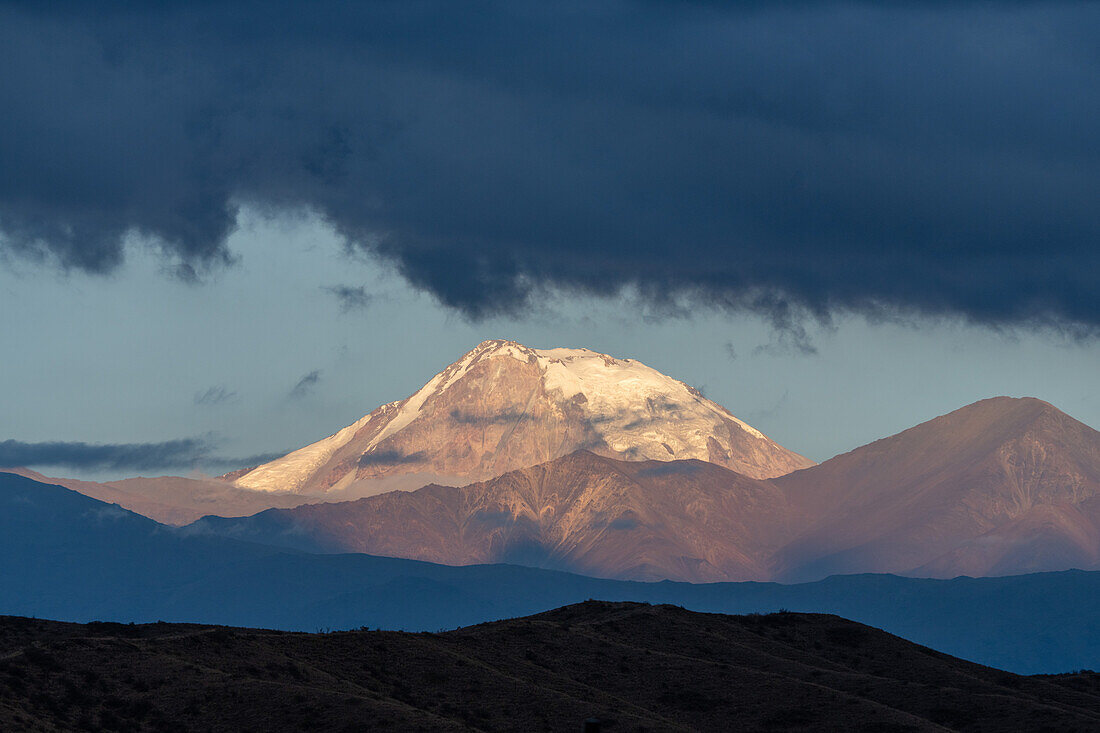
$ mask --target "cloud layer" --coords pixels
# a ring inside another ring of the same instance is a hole
[[[111,444],[96,444],[81,442],[25,442],[13,440],[0,441],[0,467],[58,466],[86,470],[140,470],[191,469],[199,467],[243,467],[257,465],[277,458],[282,454],[267,454],[237,458],[217,455],[217,447],[209,440],[201,438],[185,438],[157,443]]]
[[[356,246],[392,261],[409,281],[471,317],[524,308],[545,287],[608,295],[630,285],[658,305],[679,299],[765,313],[781,326],[839,311],[959,316],[989,325],[1050,325],[1088,333],[1100,326],[1100,206],[1100,53],[1100,7],[1088,3],[929,2],[593,3],[569,7],[531,3],[300,3],[158,4],[6,4],[0,10],[0,229],[8,250],[96,273],[117,267],[128,231],[153,237],[186,278],[233,261],[225,243],[240,205],[318,211]]]

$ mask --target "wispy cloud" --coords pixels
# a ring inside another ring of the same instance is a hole
[[[773,418],[788,406],[789,398],[789,390],[784,390],[783,394],[769,407],[753,411],[745,416],[753,423],[765,422]]]
[[[227,457],[218,453],[218,445],[210,438],[192,437],[153,443],[104,444],[100,443],[51,441],[43,442],[26,442],[14,440],[0,441],[0,466],[10,467],[33,466],[57,466],[88,470],[125,470],[190,469],[198,467],[252,466],[272,460],[283,454],[263,454],[240,457]]]
[[[753,355],[764,355],[774,357],[807,356],[815,356],[820,352],[806,331],[799,327],[794,329],[782,330],[773,330],[772,337],[768,343],[756,345],[753,350]]]
[[[209,388],[204,391],[196,392],[193,398],[194,404],[200,406],[213,406],[233,401],[237,397],[237,392],[228,390],[225,386],[215,386]]]
[[[348,313],[354,311],[367,309],[371,303],[373,298],[371,294],[367,293],[364,286],[334,285],[336,286],[327,286],[322,289],[334,296],[337,300],[342,313]]]
[[[298,399],[303,397],[310,393],[321,379],[321,370],[314,370],[301,377],[289,392],[289,396],[293,399]]]

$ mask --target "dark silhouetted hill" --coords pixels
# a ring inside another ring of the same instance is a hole
[[[432,634],[367,631],[307,634],[189,625],[77,625],[10,617],[0,618],[0,728],[7,730],[387,730],[581,731],[584,719],[599,718],[605,731],[667,730],[1024,731],[1093,731],[1100,728],[1100,676],[1088,673],[1042,678],[1022,677],[959,660],[836,616],[790,613],[750,616],[698,614],[674,607],[592,601],[529,617]]]

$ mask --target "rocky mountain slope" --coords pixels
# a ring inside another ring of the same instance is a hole
[[[351,502],[317,504],[240,519],[208,517],[191,526],[192,530],[321,552],[360,552],[460,565],[493,562],[511,562],[600,576],[645,580],[673,579],[696,581],[768,579],[770,558],[805,522],[775,486],[704,461],[620,461],[579,450],[567,456],[460,488],[431,485],[413,492],[392,492]]]
[[[1038,399],[1001,397],[981,401],[776,481],[790,502],[814,520],[801,537],[778,554],[776,576],[793,581],[846,572],[898,572],[937,577],[1007,574],[1059,569],[1100,567],[1100,433]]]
[[[711,462],[754,478],[775,477],[813,463],[786,449],[689,386],[631,359],[618,359],[584,349],[533,349],[508,340],[485,341],[442,371],[411,397],[384,405],[329,437],[234,477],[237,486],[260,491],[291,491],[303,494],[369,495],[396,488],[406,489],[429,483],[470,483],[549,461],[583,448],[605,456],[629,460],[699,459]]]
[[[325,634],[289,634],[255,629],[174,624],[127,626],[113,624],[80,625],[0,616],[0,727],[9,730],[484,730],[579,731],[589,719],[600,720],[603,731],[644,730],[1085,731],[1100,727],[1100,676],[1088,673],[1026,678],[959,660],[835,616],[788,613],[759,616],[726,616],[694,613],[670,606],[589,602],[533,616],[435,634],[359,631]]]
[[[982,401],[813,467],[770,480],[756,480],[704,461],[623,462],[584,451],[460,488],[432,485],[413,492],[395,492],[351,502],[317,504],[234,519],[204,518],[193,529],[313,551],[363,552],[455,564],[513,562],[606,577],[700,581],[735,580],[815,580],[835,573],[888,572],[921,576],[1000,575],[1047,570],[1100,569],[1100,434],[1040,400],[1000,398]]]

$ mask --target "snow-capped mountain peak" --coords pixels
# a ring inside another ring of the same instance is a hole
[[[405,400],[383,405],[362,419],[327,438],[253,470],[237,479],[238,486],[261,490],[321,493],[335,489],[366,493],[393,488],[413,488],[394,484],[395,477],[406,476],[426,479],[479,480],[556,458],[581,448],[627,460],[695,458],[715,462],[756,478],[772,477],[811,465],[810,461],[782,447],[693,388],[634,359],[621,359],[582,348],[535,349],[508,340],[488,340],[479,344]]]

